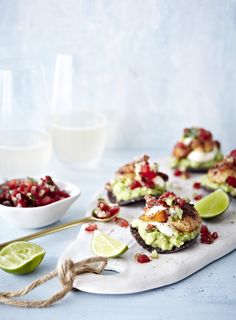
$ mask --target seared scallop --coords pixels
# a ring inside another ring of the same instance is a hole
[[[178,231],[183,232],[191,232],[199,228],[199,227],[201,223],[201,219],[197,212],[193,206],[189,204],[185,204],[183,209],[184,211],[182,219],[178,219],[174,221],[171,221],[171,223]]]

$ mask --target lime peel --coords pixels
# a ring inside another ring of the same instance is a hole
[[[19,241],[10,244],[3,248],[0,252],[0,268],[5,271],[9,273],[16,274],[23,274],[28,273],[32,271],[40,264],[44,257],[46,252],[43,248],[36,244],[30,242],[24,241]]]
[[[113,238],[107,234],[98,230],[95,230],[93,235],[91,247],[94,254],[98,256],[109,258],[113,258],[118,257],[122,255],[128,250],[128,246],[120,241],[116,239]]]
[[[203,219],[210,219],[218,216],[225,212],[229,206],[230,202],[228,194],[223,191],[224,190],[218,189],[200,200],[196,202],[195,207],[199,214]]]

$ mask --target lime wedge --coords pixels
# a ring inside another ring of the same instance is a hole
[[[92,252],[98,256],[110,258],[114,258],[120,256],[125,253],[128,249],[128,246],[104,233],[100,231],[96,230],[95,230],[92,241]]]
[[[41,262],[45,255],[45,250],[38,245],[28,242],[24,241],[15,242],[10,244],[3,248],[0,252],[0,268],[9,273],[18,274],[23,274],[28,273],[34,270]]]
[[[223,190],[219,189],[206,196],[197,202],[196,201],[195,207],[199,214],[203,219],[210,219],[218,216],[226,211],[229,206],[230,201],[229,200],[229,196]]]

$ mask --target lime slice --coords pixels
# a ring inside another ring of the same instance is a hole
[[[96,230],[95,230],[92,241],[92,249],[93,253],[97,255],[102,257],[113,258],[120,256],[125,253],[128,249],[128,246],[104,233],[100,231]]]
[[[197,202],[196,201],[195,207],[199,214],[203,219],[210,219],[218,216],[226,211],[229,206],[230,201],[229,200],[229,196],[223,190],[219,189],[206,196]]]
[[[34,270],[41,262],[45,255],[45,250],[38,245],[28,242],[22,241],[18,241],[20,242],[15,242],[10,244],[3,248],[0,252],[0,268],[7,272],[15,274],[23,274],[28,273]]]

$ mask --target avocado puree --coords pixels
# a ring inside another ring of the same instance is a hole
[[[164,185],[164,187],[156,186],[153,188],[148,188],[144,186],[131,190],[129,186],[131,185],[132,181],[131,179],[115,179],[113,183],[112,184],[112,191],[118,201],[123,200],[129,200],[145,196],[146,195],[159,195],[165,192],[166,189]]]
[[[148,232],[146,231],[147,223],[139,219],[136,219],[131,223],[132,227],[138,229],[139,234],[143,240],[144,240],[147,245],[151,245],[154,248],[159,248],[163,250],[172,250],[173,247],[181,247],[184,243],[193,239],[199,234],[199,229],[196,230],[192,232],[184,232],[180,233],[175,229],[172,236],[167,236],[156,229],[152,232]]]
[[[214,158],[214,159],[204,162],[198,162],[192,161],[186,158],[187,159],[178,159],[174,157],[171,157],[171,167],[173,168],[177,167],[184,170],[188,168],[200,168],[207,169],[211,167],[216,163],[221,160],[222,160],[223,157],[220,151],[218,151],[218,152]]]
[[[210,181],[207,175],[206,174],[203,178],[202,176],[201,182],[202,186],[214,190],[221,189],[227,193],[233,195],[231,196],[236,196],[236,188],[233,187],[227,184],[222,183],[220,184],[213,182]]]

